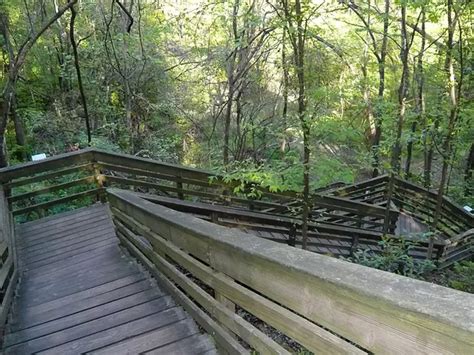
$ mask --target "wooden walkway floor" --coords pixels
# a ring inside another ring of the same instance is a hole
[[[17,235],[20,265],[22,273],[18,295],[15,300],[4,340],[4,353],[9,354],[77,354],[86,353],[109,354],[187,354],[216,353],[215,347],[209,335],[202,334],[190,316],[156,285],[154,281],[131,257],[124,254],[119,246],[109,214],[107,205],[97,205],[18,226]]]

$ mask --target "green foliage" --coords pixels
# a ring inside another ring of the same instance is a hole
[[[133,2],[129,6],[135,21],[129,34],[124,29],[123,15],[115,4],[86,0],[77,4],[76,38],[80,39],[79,56],[92,127],[92,145],[107,150],[124,152],[160,160],[222,171],[222,153],[232,54],[237,53],[234,70],[237,89],[232,100],[229,152],[232,163],[225,174],[226,178],[241,181],[239,192],[256,196],[253,185],[260,184],[273,191],[302,190],[303,169],[301,162],[303,134],[298,116],[298,81],[289,34],[285,32],[285,21],[267,1],[247,2],[211,2],[204,0],[180,3],[160,2]],[[301,7],[306,21],[305,62],[306,118],[310,125],[310,182],[312,190],[336,181],[350,183],[369,177],[372,169],[371,141],[375,116],[381,119],[382,135],[379,150],[382,170],[389,171],[399,109],[397,92],[401,73],[399,54],[399,26],[390,25],[383,97],[379,97],[379,66],[366,28],[354,11],[341,11],[341,2],[314,2],[304,0]],[[71,48],[67,34],[70,12],[43,34],[28,54],[17,84],[17,112],[24,124],[27,136],[27,146],[18,147],[12,123],[8,125],[6,137],[11,164],[20,163],[23,155],[44,152],[51,155],[87,146],[84,113],[79,98]],[[423,120],[416,109],[417,87],[414,72],[421,44],[421,34],[415,31],[410,56],[410,91],[406,103],[406,116],[402,134],[402,162],[406,157],[406,144],[412,141],[414,147],[410,179],[423,183],[424,151],[433,143],[433,187],[437,187],[442,156],[440,148],[446,135],[450,107],[447,93],[444,49],[438,44],[446,41],[446,4],[417,0],[408,3],[408,19],[413,22],[419,18],[420,9],[425,6],[430,47],[425,49],[423,67],[426,114]],[[473,196],[466,195],[466,182],[463,176],[467,154],[474,133],[473,116],[471,52],[473,33],[468,24],[470,11],[459,11],[460,21],[455,34],[455,66],[457,79],[463,74],[459,116],[453,142],[448,194],[459,203],[474,204]],[[13,49],[16,54],[24,41],[54,10],[54,2],[12,0],[1,3],[0,7],[8,16]],[[362,1],[358,6],[361,15],[369,18],[375,41],[380,50],[384,18]],[[8,68],[8,56],[5,38],[0,34],[0,66]],[[390,19],[398,17],[399,2],[390,8]],[[0,73],[0,87],[4,86],[7,76]],[[415,132],[411,133],[412,122],[418,123]],[[460,28],[464,42],[460,48]],[[237,36],[232,27],[236,19]],[[460,49],[465,54],[461,63]]]
[[[237,183],[234,189],[234,193],[242,195],[251,198],[259,198],[261,195],[260,187],[267,188],[270,192],[297,191],[301,191],[302,171],[302,166],[298,169],[295,165],[299,160],[294,156],[290,154],[283,160],[272,161],[266,164],[256,164],[251,160],[246,160],[242,162],[234,162],[230,167],[228,172],[224,171],[217,172],[223,176],[224,182],[230,182]]]
[[[423,259],[423,260],[416,259],[410,255],[410,251],[416,247],[416,243],[410,241],[403,238],[396,239],[385,237],[377,244],[381,247],[381,252],[376,252],[369,249],[361,250],[357,250],[352,257],[348,258],[347,260],[363,265],[390,272],[406,276],[417,278],[423,278],[423,276],[435,269],[435,264],[431,261]]]
[[[456,289],[470,293],[474,293],[474,261],[462,261],[464,262],[454,264],[454,272],[449,281],[449,286]]]

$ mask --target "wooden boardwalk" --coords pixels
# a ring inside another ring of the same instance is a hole
[[[119,246],[107,205],[96,205],[17,226],[18,251],[21,271],[20,287],[14,303],[3,344],[5,354],[74,354],[87,353],[110,354],[187,354],[216,353],[214,344],[209,335],[202,334],[192,318],[167,295],[160,288],[148,274],[129,256],[124,254]]]

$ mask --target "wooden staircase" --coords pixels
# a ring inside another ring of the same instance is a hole
[[[106,204],[97,204],[89,207],[24,224],[17,227],[18,254],[20,266],[20,282],[17,296],[14,301],[4,341],[4,354],[75,354],[84,353],[109,354],[141,353],[168,354],[178,353],[187,354],[212,353],[216,351],[210,336],[200,332],[193,319],[173,301],[139,265],[121,249]]]

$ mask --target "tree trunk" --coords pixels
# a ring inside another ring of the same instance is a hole
[[[74,34],[74,27],[75,19],[77,14],[75,10],[74,6],[71,6],[70,11],[71,11],[70,26],[70,39],[73,51],[74,57],[74,63],[76,71],[81,99],[84,112],[84,116],[86,125],[86,129],[88,142],[88,146],[92,145],[91,144],[91,130],[89,116],[88,111],[87,102],[83,86],[81,73],[80,68],[78,52]]]
[[[287,61],[286,54],[286,33],[287,32],[283,31],[282,42],[282,56],[283,82],[283,106],[282,110],[283,126],[284,129],[282,142],[281,146],[281,150],[283,153],[286,151],[287,143],[286,130],[287,124],[288,106],[289,84],[289,74]]]
[[[367,27],[363,57],[361,68],[363,80],[363,85],[362,83],[363,91],[363,96],[365,107],[365,117],[368,125],[367,134],[366,134],[368,145],[372,146],[376,132],[376,123],[374,117],[371,99],[370,91],[370,87],[368,75],[368,64],[369,60],[368,55],[369,50],[370,32],[371,18],[369,12],[367,19]],[[367,5],[370,7],[370,0]]]
[[[308,234],[308,222],[310,207],[310,182],[309,178],[310,172],[310,148],[309,144],[310,132],[310,126],[307,120],[306,113],[305,80],[304,62],[305,48],[304,39],[305,41],[305,30],[303,24],[303,18],[300,0],[295,0],[295,10],[297,26],[297,41],[295,57],[298,82],[298,115],[301,125],[303,133],[303,202],[302,225],[302,248],[307,250]]]
[[[425,10],[424,6],[421,10],[421,44],[420,51],[418,55],[416,70],[415,79],[417,83],[417,96],[415,100],[416,109],[417,117],[412,123],[411,132],[411,136],[408,142],[407,147],[407,155],[405,167],[405,174],[408,178],[410,176],[410,172],[412,156],[413,144],[414,134],[415,136],[418,121],[422,123],[423,127],[426,127],[425,103],[424,92],[424,78],[423,57],[425,49],[425,44],[426,40],[425,35],[425,25],[426,21]],[[425,133],[423,140],[424,144],[426,139],[426,135]]]
[[[452,143],[455,130],[459,107],[459,104],[457,94],[457,86],[454,65],[454,36],[457,20],[457,16],[453,16],[453,0],[448,0],[447,5],[448,9],[447,13],[448,19],[448,37],[446,55],[446,70],[449,92],[450,112],[447,131],[442,147],[443,161],[440,183],[437,195],[437,201],[434,216],[433,227],[437,229],[441,215],[444,192],[449,164],[452,153]]]
[[[372,148],[373,159],[372,163],[373,167],[373,171],[372,176],[376,178],[379,174],[380,159],[379,154],[379,148],[382,132],[382,110],[380,106],[383,102],[384,98],[385,84],[385,65],[387,52],[388,36],[389,22],[390,0],[385,0],[382,43],[380,53],[378,60],[379,83],[378,90],[378,106],[375,112],[376,115],[375,120],[375,133]]]
[[[234,42],[234,48],[232,48],[232,52],[228,59],[227,68],[227,73],[228,91],[224,121],[224,136],[223,159],[223,165],[227,168],[229,161],[229,154],[230,134],[232,111],[233,102],[235,91],[236,80],[235,79],[235,62],[237,57],[237,53],[238,39],[239,38],[237,26],[239,8],[240,4],[240,0],[235,0],[233,5],[232,22],[232,30]]]
[[[406,99],[408,88],[408,82],[409,70],[408,61],[409,47],[407,35],[406,16],[406,4],[402,2],[401,7],[401,44],[400,57],[402,64],[402,73],[398,93],[399,113],[398,117],[396,137],[392,152],[392,157],[391,168],[395,174],[400,174],[401,147],[401,139],[406,110]]]
[[[470,196],[474,193],[473,182],[474,160],[474,143],[471,143],[469,153],[466,164],[465,172],[464,174],[465,186],[464,193],[465,191],[465,196]]]
[[[10,115],[14,124],[16,141],[16,144],[22,148],[17,157],[20,161],[27,161],[28,157],[26,150],[26,137],[23,123],[17,112],[17,106],[16,95],[13,95],[11,102]]]

